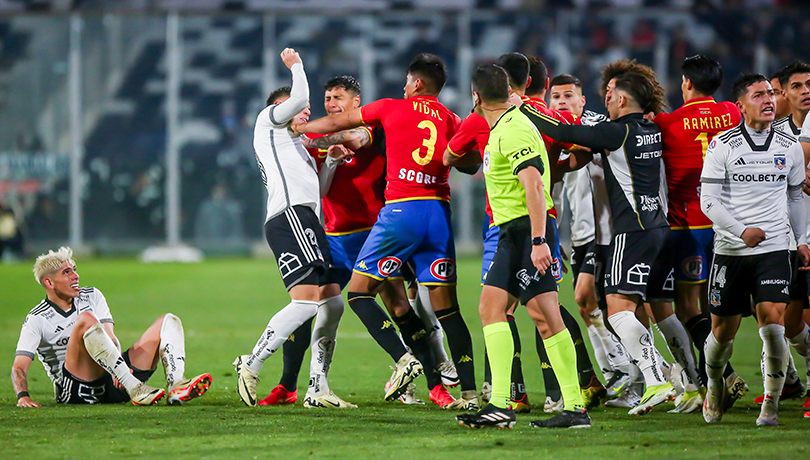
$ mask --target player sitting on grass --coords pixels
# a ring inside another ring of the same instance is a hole
[[[33,269],[36,280],[46,289],[46,298],[29,312],[23,325],[12,369],[12,379],[19,407],[42,407],[29,396],[27,374],[36,352],[54,384],[56,402],[67,404],[121,403],[131,399],[135,405],[152,405],[164,397],[167,391],[144,384],[155,371],[158,360],[163,364],[169,390],[168,404],[175,405],[203,395],[209,387],[212,379],[210,374],[202,374],[192,379],[184,379],[185,359],[185,348],[182,324],[178,317],[169,313],[161,316],[148,328],[137,342],[122,354],[119,342],[113,331],[114,322],[105,298],[97,288],[79,288],[79,277],[70,247],[61,247],[57,252],[51,251],[38,257]]]

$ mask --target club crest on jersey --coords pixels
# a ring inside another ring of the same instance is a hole
[[[489,173],[491,164],[490,157],[490,152],[486,150],[484,151],[483,160],[483,170],[484,174],[485,174]]]
[[[390,256],[382,259],[378,262],[377,267],[380,274],[387,277],[394,273],[398,269],[399,269],[402,263],[401,260],[395,257]]]
[[[776,169],[783,170],[786,166],[786,157],[784,156],[775,156],[774,159],[774,165]]]
[[[443,258],[434,261],[431,265],[430,269],[432,276],[439,280],[444,281],[451,279],[455,276],[456,272],[456,268],[455,263],[453,259]]]
[[[703,270],[703,258],[700,256],[696,256],[685,259],[682,263],[681,269],[684,275],[692,279],[699,279],[701,274]]]

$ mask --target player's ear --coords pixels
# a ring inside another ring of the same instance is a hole
[[[532,77],[530,76],[528,76],[527,82],[525,86],[525,88],[527,88],[531,85],[532,79]]]
[[[548,78],[546,78],[544,89],[544,90],[548,90],[550,87],[550,79]]]
[[[734,102],[739,111],[742,113],[744,112],[744,108],[742,102],[739,100],[738,100]]]
[[[54,284],[52,280],[48,277],[46,277],[42,279],[42,285],[47,288],[49,289],[53,289],[54,288]]]

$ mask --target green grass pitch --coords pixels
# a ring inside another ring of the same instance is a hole
[[[56,406],[51,385],[40,363],[33,363],[29,377],[31,395],[45,407],[38,409],[18,409],[9,377],[0,387],[0,458],[94,458],[310,458],[577,458],[588,459],[675,458],[805,458],[810,450],[810,420],[803,419],[802,401],[785,401],[781,408],[781,427],[757,428],[754,423],[759,411],[753,400],[763,389],[758,365],[761,345],[753,319],[745,320],[735,345],[733,363],[752,389],[724,418],[720,425],[706,426],[700,414],[667,414],[670,403],[643,417],[628,417],[626,410],[599,408],[592,411],[592,429],[545,431],[529,428],[528,421],[547,416],[542,412],[543,390],[539,362],[535,354],[533,328],[524,311],[517,314],[523,345],[523,363],[533,414],[519,416],[514,430],[471,430],[457,425],[452,413],[433,406],[409,406],[382,400],[383,386],[390,374],[390,359],[372,340],[348,307],[339,330],[338,342],[329,384],[341,397],[359,405],[359,409],[341,411],[304,409],[300,404],[305,392],[308,356],[299,383],[299,403],[291,407],[244,407],[235,392],[233,357],[249,352],[272,314],[285,305],[288,299],[271,260],[215,259],[199,264],[144,265],[132,260],[78,260],[82,286],[98,286],[106,296],[117,324],[116,332],[125,347],[130,345],[157,316],[168,311],[182,317],[186,334],[187,376],[209,371],[215,379],[206,396],[183,407],[136,407],[129,404],[101,406]],[[0,348],[8,377],[20,328],[27,312],[45,295],[33,279],[29,263],[0,266]],[[459,262],[459,294],[462,311],[473,334],[479,383],[483,375],[483,338],[477,312],[481,259],[466,259]],[[282,363],[280,352],[266,363],[258,393],[263,398],[277,383]],[[561,286],[561,302],[575,312],[569,276]],[[427,401],[424,378],[419,378],[417,395]],[[160,368],[150,382],[164,386],[163,373]],[[802,374],[804,362],[797,363]]]

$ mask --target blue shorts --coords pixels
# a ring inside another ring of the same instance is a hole
[[[351,277],[353,267],[357,259],[359,253],[371,230],[366,230],[358,232],[336,236],[327,235],[327,240],[329,243],[332,264],[327,275],[327,284],[338,284],[342,291],[348,283]]]
[[[500,227],[493,225],[485,230],[483,244],[483,257],[482,264],[481,285],[485,283],[487,274],[491,266],[497,248],[500,231]]]
[[[454,285],[456,281],[455,249],[452,230],[450,206],[448,202],[437,200],[414,200],[386,204],[380,212],[377,220],[363,246],[352,271],[380,280],[395,276],[403,263],[409,261],[413,264],[416,277],[421,285]]]
[[[497,248],[499,235],[499,227],[494,225],[487,229],[484,234],[481,285],[485,283],[487,274],[490,268]],[[562,267],[562,262],[561,249],[557,232],[556,218],[549,214],[547,217],[547,230],[546,239],[555,242],[550,249],[553,260],[552,266]],[[563,274],[561,270],[553,271],[557,284],[561,283],[563,279]]]
[[[714,232],[711,228],[693,229],[671,230],[663,249],[673,251],[674,257],[673,262],[674,276],[675,282],[687,282],[698,283],[708,280],[711,259],[713,254],[713,242]]]

